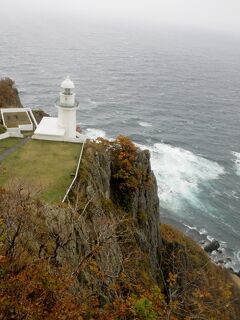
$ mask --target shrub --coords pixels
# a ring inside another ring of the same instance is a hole
[[[220,319],[224,320],[231,319],[238,319],[239,307],[237,301],[239,301],[239,293],[236,293],[233,284],[230,274],[226,270],[219,267],[212,263],[207,255],[199,245],[191,239],[169,225],[161,225],[161,232],[164,244],[161,250],[162,261],[160,266],[161,272],[160,278],[162,279],[165,293],[167,297],[168,307],[175,316],[181,311],[185,318],[190,319],[195,314],[201,315],[201,319]]]
[[[157,319],[157,315],[155,311],[153,309],[153,305],[151,301],[144,297],[142,297],[134,303],[133,308],[133,313],[141,319],[146,320],[155,320]]]
[[[115,141],[113,141],[111,145],[112,163],[112,168],[111,186],[112,192],[116,202],[120,204],[124,209],[128,210],[133,194],[139,186],[139,178],[141,173],[139,171],[136,164],[137,154],[137,148],[130,139],[124,136],[118,136]]]
[[[2,134],[6,132],[6,129],[4,125],[0,124],[0,134]]]
[[[17,97],[16,90],[14,87],[14,82],[10,79],[9,78],[5,78],[5,79],[0,80],[0,108],[2,108],[10,106],[16,106],[17,104]]]

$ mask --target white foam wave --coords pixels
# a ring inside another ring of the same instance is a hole
[[[95,106],[96,104],[97,106],[97,102],[94,100],[90,98],[86,100],[91,104]]]
[[[208,233],[206,229],[202,228],[199,230],[200,235],[207,235],[207,233]]]
[[[86,98],[82,100],[82,107],[86,108],[88,110],[93,110],[99,107],[99,102],[94,100],[95,99],[88,98]]]
[[[157,143],[152,147],[140,146],[140,147],[149,149],[151,154],[151,161],[152,167],[157,179],[161,206],[167,209],[172,210],[176,213],[179,213],[179,209],[183,209],[187,203],[196,207],[203,208],[205,207],[198,198],[198,195],[202,185],[211,180],[217,179],[220,175],[224,174],[224,168],[217,163],[206,159],[187,150],[162,143]]]
[[[183,223],[185,227],[186,227],[191,230],[197,230],[197,227],[188,225],[184,223]]]
[[[234,156],[235,157],[234,161],[236,170],[236,174],[240,176],[240,153],[236,152],[232,152],[232,153]]]
[[[106,136],[106,132],[100,129],[91,128],[87,128],[84,133],[85,135],[86,133],[87,138],[92,139],[93,139],[93,140],[98,138],[99,137],[105,138]]]
[[[147,122],[139,121],[138,124],[143,127],[151,127],[152,125],[152,124]]]
[[[27,93],[27,90],[22,88],[23,89],[18,89],[18,92],[21,94],[23,94]]]
[[[209,235],[207,235],[207,238],[211,243],[214,239],[215,241],[215,238]]]

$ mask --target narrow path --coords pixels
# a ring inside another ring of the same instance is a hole
[[[1,154],[0,155],[0,162],[1,162],[11,154],[17,150],[23,145],[27,143],[31,138],[31,136],[26,136],[28,137],[25,137],[19,141],[20,142],[15,145],[11,147],[6,150]]]

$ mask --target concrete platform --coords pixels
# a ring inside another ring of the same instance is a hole
[[[65,129],[59,126],[58,123],[58,118],[48,117],[43,117],[43,118],[37,128],[34,133],[34,136],[41,135],[56,136],[60,137],[64,137],[65,131]]]
[[[76,137],[74,138],[67,138],[65,135],[65,130],[63,127],[59,126],[58,119],[59,118],[48,117],[44,117],[41,121],[34,133],[35,134],[31,137],[34,139],[39,140],[60,141],[67,142],[79,143],[83,143],[86,139],[86,137],[76,132]]]

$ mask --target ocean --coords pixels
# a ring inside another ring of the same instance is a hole
[[[181,225],[185,232],[196,238],[217,239],[221,246],[222,253],[226,259],[225,266],[240,271],[240,59],[240,38],[235,36],[211,34],[198,31],[174,30],[175,29],[78,21],[59,21],[43,22],[28,24],[13,22],[1,26],[0,37],[0,77],[10,77],[15,80],[23,105],[29,107],[42,109],[52,115],[56,115],[54,103],[59,94],[61,81],[69,74],[74,82],[80,105],[77,117],[81,127],[91,138],[102,136],[112,138],[120,134],[127,135],[142,148],[150,149],[152,166],[157,179],[160,201],[162,219],[169,219]],[[212,258],[217,259],[218,252],[213,252]]]

